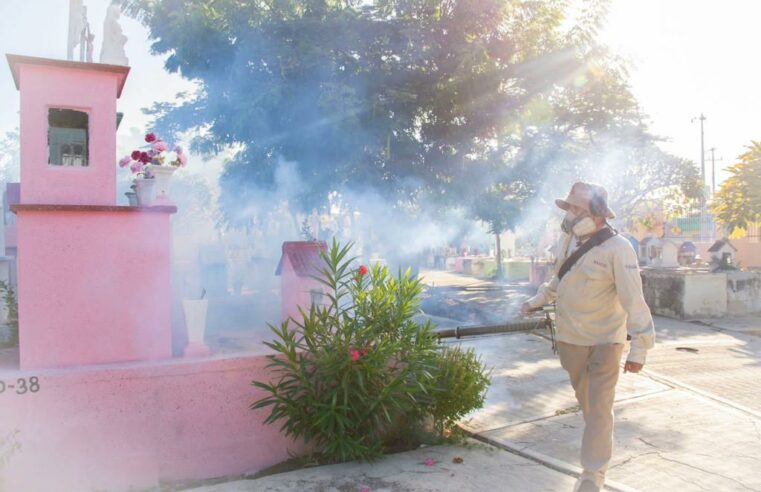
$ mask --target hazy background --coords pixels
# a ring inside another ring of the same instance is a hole
[[[706,116],[706,148],[717,147],[717,156],[724,159],[717,164],[717,185],[725,176],[721,169],[730,165],[751,139],[758,138],[758,130],[761,125],[761,97],[756,96],[761,83],[761,67],[757,62],[757,50],[761,43],[758,21],[761,16],[761,3],[753,0],[696,1],[680,0],[612,0],[607,24],[600,38],[612,48],[632,61],[631,82],[634,94],[645,112],[650,115],[652,130],[670,140],[663,144],[664,150],[700,162],[699,124],[689,121],[702,111]],[[0,0],[0,52],[65,59],[68,22],[68,0]],[[143,130],[150,121],[140,110],[154,102],[171,100],[177,92],[192,90],[194,84],[163,70],[163,58],[150,55],[146,28],[133,19],[122,15],[121,24],[129,40],[125,48],[132,70],[118,108],[126,114],[118,135],[127,138],[133,128]],[[0,133],[16,128],[18,124],[18,96],[8,69],[4,68],[0,80]],[[108,0],[86,0],[91,27],[95,35],[96,62],[102,40],[102,31]],[[189,172],[213,176],[221,171],[220,165],[192,166]],[[710,167],[705,179],[710,185]]]

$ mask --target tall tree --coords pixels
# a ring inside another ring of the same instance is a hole
[[[239,149],[222,176],[221,209],[229,221],[238,221],[244,204],[262,196],[254,188],[277,186],[279,162],[294,162],[303,184],[289,202],[304,211],[325,203],[330,190],[372,188],[407,209],[423,201],[445,207],[466,205],[495,231],[515,226],[526,201],[561,193],[576,178],[607,176],[612,197],[627,209],[641,197],[689,180],[691,165],[660,152],[627,85],[625,67],[598,47],[594,40],[608,8],[605,0],[586,1],[577,16],[575,2],[512,0],[280,0],[272,2],[232,0],[123,0],[128,12],[149,26],[155,52],[168,55],[166,67],[200,83],[199,91],[175,103],[154,106],[157,125],[167,131],[200,130],[192,148],[213,153],[225,147]]]
[[[738,157],[739,162],[728,169],[730,176],[722,184],[719,191],[715,195],[712,207],[714,213],[720,222],[726,225],[731,233],[738,229],[747,229],[750,224],[761,222],[761,141],[752,141],[745,152]]]
[[[490,234],[495,236],[497,270],[496,274],[498,279],[503,278],[503,272],[501,242],[501,235],[517,226],[521,217],[521,208],[529,197],[524,183],[515,178],[510,184],[502,183],[495,185],[489,189],[483,191],[473,199],[472,211],[475,218],[484,222],[488,225]]]
[[[537,201],[553,208],[552,199],[564,195],[574,181],[583,180],[601,184],[608,189],[612,207],[622,216],[628,216],[643,199],[666,195],[687,202],[696,200],[700,194],[699,177],[694,163],[672,156],[659,148],[660,139],[648,131],[645,117],[626,83],[626,67],[597,46],[582,54],[584,62],[574,77],[535,95],[523,105],[511,122],[512,134],[503,139],[493,158],[499,164],[483,167],[489,180],[480,192],[474,189],[471,195],[485,198],[474,201],[475,216],[486,221],[493,230],[500,230],[503,223],[533,227],[522,219],[526,205]],[[521,189],[516,211],[516,196],[502,190]],[[483,203],[492,203],[485,210]]]
[[[166,68],[202,82],[199,92],[178,103],[154,106],[158,126],[173,131],[201,128],[204,136],[194,142],[195,150],[215,151],[227,145],[242,149],[227,167],[222,183],[231,202],[222,206],[229,212],[247,198],[247,187],[274,183],[278,159],[296,162],[304,181],[309,184],[297,199],[304,209],[320,203],[332,188],[373,186],[404,200],[412,200],[421,190],[441,196],[470,175],[475,163],[504,134],[505,124],[528,97],[571,75],[580,63],[570,42],[561,36],[564,4],[497,0],[380,0],[373,2],[310,0],[263,2],[181,0],[125,0],[127,11],[150,27],[155,52],[168,54]]]

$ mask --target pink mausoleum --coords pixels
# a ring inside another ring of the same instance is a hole
[[[263,425],[267,410],[250,411],[249,404],[263,395],[249,383],[268,377],[266,353],[172,358],[171,219],[175,206],[133,207],[116,205],[116,103],[127,81],[128,67],[7,55],[11,73],[20,94],[21,185],[18,203],[10,207],[16,215],[20,347],[18,364],[0,363],[0,440],[12,439],[20,446],[0,469],[0,489],[32,491],[67,490],[122,490],[155,487],[162,481],[202,479],[255,471],[287,459],[287,450],[301,447],[280,435],[279,426]]]

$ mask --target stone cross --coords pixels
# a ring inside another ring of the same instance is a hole
[[[70,0],[69,19],[69,25],[67,45],[67,60],[74,60],[74,48],[80,44],[81,35],[83,27],[82,23],[83,17],[82,13],[83,9],[83,0]]]
[[[92,62],[93,49],[95,36],[92,34],[87,17],[87,9],[83,4],[83,0],[70,0],[69,21],[69,28],[67,44],[67,60],[73,60],[74,56],[74,48],[79,45],[79,62]]]
[[[94,40],[95,36],[92,34],[87,17],[87,8],[83,6],[82,9],[82,27],[79,44],[80,48],[80,62],[86,62],[91,63],[93,60],[92,56],[93,54]]]

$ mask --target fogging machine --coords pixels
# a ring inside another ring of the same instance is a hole
[[[521,332],[526,332],[544,329],[548,330],[553,344],[553,350],[555,350],[554,323],[554,306],[546,306],[533,311],[543,311],[545,315],[541,318],[524,320],[488,325],[459,326],[454,328],[438,330],[437,333],[440,339],[447,338],[454,338],[459,339],[464,336],[473,336],[491,334]]]

